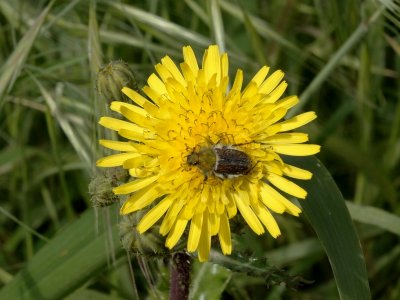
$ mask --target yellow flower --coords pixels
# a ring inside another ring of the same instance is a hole
[[[269,67],[263,66],[242,91],[243,72],[238,70],[232,86],[229,91],[228,56],[220,53],[217,45],[212,45],[205,51],[201,69],[190,46],[183,47],[184,61],[177,67],[167,55],[154,67],[159,75],[151,74],[143,90],[148,99],[128,87],[121,90],[134,103],[112,102],[111,109],[123,115],[127,121],[103,116],[98,123],[116,132],[127,141],[100,140],[100,144],[107,148],[122,152],[97,160],[97,167],[121,167],[128,169],[133,180],[114,189],[114,194],[131,194],[121,208],[121,214],[128,214],[152,206],[136,227],[139,233],[143,233],[161,219],[160,234],[166,236],[166,247],[173,249],[188,226],[187,250],[194,253],[197,249],[199,261],[206,261],[209,257],[212,236],[218,235],[222,252],[226,255],[231,253],[232,247],[229,220],[239,213],[256,234],[261,235],[267,230],[273,237],[280,236],[280,231],[272,213],[288,213],[298,217],[301,210],[281,194],[279,190],[298,198],[306,198],[306,191],[286,178],[311,179],[312,173],[285,163],[279,155],[307,156],[319,152],[321,146],[303,143],[308,141],[308,134],[289,132],[317,118],[314,112],[303,113],[287,120],[283,120],[288,110],[300,102],[297,96],[281,97],[288,84],[283,79],[284,73],[279,70],[267,77]]]

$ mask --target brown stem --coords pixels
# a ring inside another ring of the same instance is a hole
[[[170,271],[171,272],[170,277],[171,275],[170,284],[170,293],[169,298],[172,300],[187,300],[189,296],[190,275],[191,267],[191,257],[185,253],[181,252],[173,254],[172,261]]]

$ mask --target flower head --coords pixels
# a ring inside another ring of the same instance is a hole
[[[272,213],[287,213],[298,216],[301,210],[278,191],[282,191],[297,198],[306,198],[306,191],[287,178],[311,179],[312,173],[285,163],[279,155],[307,156],[319,152],[319,145],[305,144],[308,140],[307,134],[291,132],[316,118],[315,112],[304,113],[287,120],[283,120],[288,110],[298,103],[298,96],[281,97],[288,84],[283,79],[284,73],[279,70],[267,77],[269,67],[263,66],[243,90],[243,72],[238,70],[232,86],[229,90],[228,54],[220,54],[218,46],[212,45],[205,52],[201,68],[199,67],[192,48],[188,46],[183,48],[184,61],[177,67],[170,57],[166,56],[155,67],[158,75],[151,74],[143,91],[148,98],[128,88],[123,88],[122,92],[134,103],[112,102],[111,109],[123,115],[128,121],[102,116],[99,123],[103,126],[116,131],[126,141],[99,140],[104,147],[121,152],[96,161],[97,165],[103,167],[121,166],[128,170],[133,179],[129,182],[114,188],[114,194],[131,194],[121,208],[121,214],[127,214],[151,207],[138,224],[137,231],[142,234],[161,219],[160,234],[166,236],[166,247],[173,248],[188,227],[187,248],[189,252],[198,252],[199,261],[206,261],[209,255],[212,236],[218,236],[222,252],[229,255],[232,251],[231,234],[229,220],[239,213],[254,232],[259,235],[267,231],[274,237],[280,236],[280,231]]]

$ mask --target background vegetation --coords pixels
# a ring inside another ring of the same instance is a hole
[[[167,53],[177,62],[181,60],[181,47],[190,44],[199,56],[210,43],[225,45],[230,57],[231,70],[243,68],[246,81],[264,64],[285,71],[289,85],[287,94],[299,94],[302,102],[297,111],[314,110],[318,115],[317,121],[307,128],[313,142],[321,144],[322,150],[318,157],[331,173],[345,198],[362,244],[373,299],[400,299],[400,205],[398,200],[400,145],[400,73],[399,3],[390,0],[288,1],[167,0],[135,1],[57,1],[1,0],[0,6],[0,284],[4,287],[0,295],[10,295],[11,286],[17,282],[26,293],[19,298],[117,299],[149,298],[158,299],[168,297],[168,265],[166,260],[129,256],[121,249],[116,222],[118,206],[95,210],[91,206],[87,185],[97,170],[93,163],[101,154],[96,141],[97,118],[106,110],[104,100],[96,92],[95,81],[100,65],[119,58],[128,62],[142,87],[158,60]],[[262,294],[262,299],[335,299],[339,297],[329,261],[312,227],[304,216],[298,219],[285,216],[279,219],[284,235],[278,241],[245,233],[238,238],[237,244],[251,245],[251,249],[238,246],[243,253],[250,250],[254,257],[265,258],[274,265],[307,280],[296,291],[282,285],[272,285],[270,280],[247,271],[235,272],[213,264],[194,264],[191,296],[195,298],[206,295],[207,299],[254,299]],[[34,287],[34,278],[40,278],[43,285]],[[64,274],[58,282],[53,272]]]

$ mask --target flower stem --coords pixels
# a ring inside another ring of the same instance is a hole
[[[184,300],[188,299],[189,295],[190,276],[191,266],[192,261],[190,256],[183,252],[178,252],[173,255],[172,260],[170,272],[171,272],[170,291],[169,299]]]

